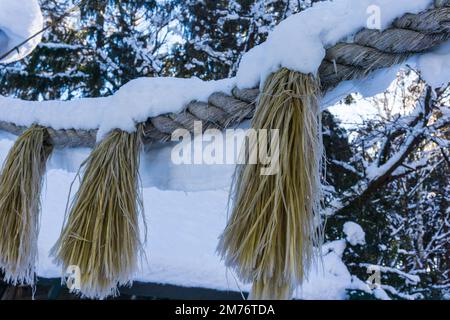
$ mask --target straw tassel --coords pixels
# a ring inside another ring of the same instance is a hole
[[[319,171],[321,166],[322,148],[318,98],[320,94],[319,81],[313,76],[282,69],[266,80],[252,123],[254,129],[279,129],[279,172],[273,175],[261,175],[262,164],[250,164],[238,166],[236,170],[232,195],[233,209],[225,230],[220,239],[218,250],[228,266],[234,269],[241,280],[245,282],[253,282],[250,299],[290,299],[296,286],[300,284],[307,274],[315,256],[314,247],[321,244],[321,229],[318,222],[321,193]]]
[[[39,229],[40,213],[40,198],[43,176],[45,172],[46,162],[53,149],[49,141],[48,132],[44,127],[33,125],[18,138],[8,154],[3,166],[0,178],[0,268],[3,272],[5,281],[14,285],[28,284],[33,285],[37,252],[37,241]]]
[[[138,185],[139,154],[141,147],[141,138],[142,130],[141,125],[136,132],[130,133],[119,130],[112,131],[104,140],[99,143],[81,167],[85,169],[80,187],[70,208],[68,218],[60,237],[52,250],[55,259],[65,270],[70,266],[78,266],[80,273],[80,288],[73,288],[87,298],[104,298],[117,295],[117,286],[129,284],[137,268],[138,252],[140,248],[140,242],[138,221],[142,206]]]

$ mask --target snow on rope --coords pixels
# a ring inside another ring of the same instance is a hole
[[[87,98],[69,101],[54,101],[32,102],[0,97],[0,108],[4,111],[0,116],[0,129],[18,135],[33,124],[47,126],[54,147],[93,146],[98,138],[116,128],[132,132],[138,123],[144,123],[144,143],[168,140],[173,130],[180,128],[193,129],[194,121],[203,121],[209,124],[205,127],[225,128],[252,117],[259,92],[258,82],[269,73],[281,67],[294,67],[301,71],[318,73],[324,93],[329,93],[341,83],[347,80],[362,79],[374,71],[402,63],[412,56],[431,51],[450,39],[450,1],[436,1],[434,7],[431,0],[405,1],[367,1],[342,0],[320,3],[305,11],[291,17],[279,25],[264,44],[253,49],[244,56],[236,78],[205,82],[198,79],[156,78],[142,78],[132,81],[120,89],[115,95],[104,98]],[[382,31],[364,28],[367,18],[366,9],[371,4],[380,5],[384,26],[391,25]],[[314,32],[312,37],[309,30],[319,27],[316,23],[312,26],[307,25],[316,19],[322,22],[330,20],[330,25]],[[274,48],[271,57],[262,59],[262,51],[270,52],[269,48]],[[258,68],[253,61],[260,61],[262,67]],[[339,21],[345,27],[334,27]],[[352,40],[341,40],[350,35]],[[276,50],[277,46],[282,46],[282,50]],[[310,58],[320,56],[319,60]],[[396,16],[402,16],[393,21]]]
[[[123,87],[114,95],[106,98],[84,99],[69,101],[32,102],[0,97],[0,129],[18,135],[33,124],[39,124],[48,127],[52,142],[57,147],[94,146],[98,132],[100,136],[115,128],[133,131],[137,122],[144,123],[144,143],[168,140],[173,130],[182,127],[192,131],[195,120],[207,122],[209,127],[224,128],[252,117],[259,92],[258,85],[259,77],[271,71],[270,67],[261,68],[259,75],[249,58],[261,56],[257,47],[244,56],[237,78],[205,82],[198,79],[154,78],[142,78],[132,81]],[[426,8],[432,1],[398,1],[394,4],[390,1],[342,1],[324,2],[294,16],[276,28],[273,37],[269,36],[267,44],[279,45],[278,30],[291,31],[291,42],[296,42],[305,52],[309,43],[303,39],[300,30],[311,30],[302,26],[302,19],[309,21],[320,13],[323,17],[328,13],[345,24],[348,19],[360,21],[350,28],[324,29],[330,31],[324,45],[336,42],[351,34],[346,32],[361,30],[354,35],[352,41],[342,41],[327,48],[318,66],[316,61],[303,68],[310,71],[317,68],[323,92],[329,92],[344,81],[363,78],[375,70],[387,68],[405,61],[411,56],[432,50],[450,39],[450,1],[439,1],[438,6]],[[392,20],[396,13],[404,14],[383,31],[367,29],[361,29],[367,16],[365,11],[355,9],[367,8],[368,2],[380,4],[381,12],[391,12],[389,16]],[[292,65],[295,57],[291,55],[283,62],[275,52],[272,61],[277,67]],[[298,53],[298,64],[305,57]]]

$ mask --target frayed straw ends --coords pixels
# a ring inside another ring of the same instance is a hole
[[[138,253],[140,245],[138,222],[142,204],[138,187],[139,152],[141,147],[141,128],[136,132],[132,133],[116,130],[110,133],[93,151],[83,165],[85,169],[80,187],[71,206],[67,222],[59,239],[52,250],[55,259],[65,270],[72,265],[78,267],[80,272],[80,287],[74,289],[86,298],[102,298],[117,295],[117,286],[129,284],[137,267]]]
[[[3,272],[5,281],[14,285],[29,284],[34,284],[34,277],[40,216],[40,197],[43,177],[47,160],[52,151],[52,147],[48,139],[48,133],[45,128],[35,125],[24,132],[16,141],[9,153],[4,164],[0,178],[0,268]]]
[[[254,299],[291,299],[294,288],[302,282],[314,258],[314,246],[319,245],[321,241],[321,231],[317,224],[320,204],[320,170],[322,154],[322,143],[319,131],[320,125],[318,96],[320,92],[319,81],[312,76],[282,69],[267,79],[252,124],[253,129],[279,129],[279,172],[274,175],[260,175],[263,164],[251,164],[238,166],[236,170],[232,195],[234,203],[233,210],[227,226],[220,239],[218,250],[227,265],[235,270],[242,281],[254,283],[250,297]]]

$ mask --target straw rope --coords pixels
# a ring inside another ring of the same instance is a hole
[[[364,29],[356,34],[352,43],[339,43],[332,47],[327,49],[326,56],[319,69],[319,75],[323,92],[329,91],[345,80],[363,78],[373,71],[395,65],[404,61],[412,55],[426,52],[450,40],[450,0],[436,1],[435,7],[417,14],[406,14],[394,21],[391,27],[383,31]],[[195,101],[188,103],[180,113],[169,113],[150,118],[144,123],[144,131],[143,144],[169,141],[171,134],[175,129],[183,128],[193,131],[194,121],[202,121],[207,124],[202,127],[223,129],[241,122],[246,119],[252,118],[255,108],[255,102],[259,94],[259,90],[254,88],[244,89],[233,88],[231,96],[221,92],[212,93],[207,102]],[[49,133],[52,143],[56,148],[85,146],[90,147],[95,145],[97,130],[77,130],[73,129],[59,130],[48,128]],[[9,122],[0,121],[0,129],[17,135],[21,134],[26,128]]]

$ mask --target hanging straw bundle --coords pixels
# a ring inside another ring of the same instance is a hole
[[[63,266],[64,270],[70,266],[78,266],[81,274],[79,291],[84,296],[90,298],[104,298],[108,296],[117,294],[117,286],[130,283],[131,278],[137,267],[138,252],[140,247],[138,220],[142,206],[138,186],[139,153],[141,146],[141,128],[136,132],[132,133],[116,130],[112,132],[96,147],[82,166],[85,170],[81,184],[70,209],[68,220],[59,239],[52,250],[57,262]]]
[[[0,178],[0,268],[4,273],[4,280],[15,285],[20,284],[34,284],[35,261],[37,254],[37,239],[39,230],[40,212],[40,196],[43,177],[47,160],[52,151],[52,147],[48,139],[48,133],[45,128],[35,125],[23,133],[16,141],[9,153],[4,164]]]
[[[315,247],[321,244],[321,231],[317,221],[320,203],[320,166],[322,155],[318,96],[320,92],[319,82],[315,77],[282,69],[267,78],[252,124],[253,129],[279,129],[279,172],[274,175],[261,175],[262,164],[250,164],[238,166],[235,173],[233,192],[234,207],[226,229],[220,239],[218,250],[228,266],[235,269],[240,279],[246,282],[253,282],[250,298],[257,299],[290,299],[295,287],[302,282],[313,260]]]

